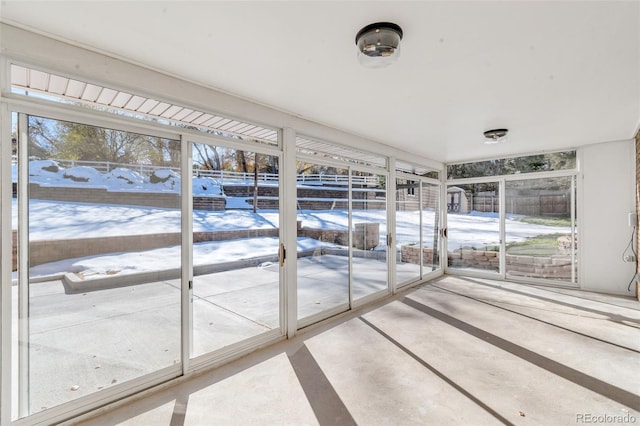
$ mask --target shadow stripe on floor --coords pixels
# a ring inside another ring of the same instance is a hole
[[[172,415],[169,426],[184,426],[188,406],[189,398],[189,394],[179,394],[176,398],[174,405],[174,409]]]
[[[450,289],[433,284],[431,284],[427,287],[422,288],[422,290],[427,291],[433,288],[458,296],[466,298],[502,310],[557,328],[563,330],[579,335],[583,337],[601,342],[613,346],[640,354],[640,351],[632,348],[609,341],[559,325],[518,311],[501,306],[497,303],[505,303],[503,302],[492,302],[481,299],[480,298],[457,292]]]
[[[320,425],[338,425],[353,426],[357,425],[347,408],[318,364],[306,346],[304,345],[297,351],[288,357],[290,362],[317,419]]]
[[[481,285],[496,289],[537,299],[563,306],[603,316],[607,318],[608,320],[625,326],[632,327],[622,321],[626,321],[640,325],[640,320],[622,315],[612,313],[572,303],[551,298],[514,289],[488,283],[466,277],[458,277],[458,279],[472,283]],[[575,297],[570,295],[564,295],[570,297]]]
[[[413,308],[475,337],[524,360],[578,385],[635,410],[640,412],[640,396],[581,372],[516,344],[435,309],[414,300],[404,297],[401,302]]]
[[[506,425],[513,425],[513,424],[479,399],[473,395],[435,368],[386,333],[364,318],[359,316],[360,320],[377,332],[404,352],[449,385],[469,399],[493,416],[502,423]]]

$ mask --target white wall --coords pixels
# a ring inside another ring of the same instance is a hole
[[[628,226],[628,214],[635,211],[635,145],[632,140],[591,145],[583,147],[581,167],[583,180],[579,197],[579,246],[580,250],[579,281],[582,289],[624,295],[635,295],[635,282],[631,288],[631,292],[627,292],[627,287],[635,272],[636,264],[622,261],[623,253],[631,238],[632,228]]]

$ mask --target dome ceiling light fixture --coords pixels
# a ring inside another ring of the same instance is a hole
[[[361,65],[370,68],[380,68],[388,66],[398,59],[400,52],[400,41],[403,36],[403,31],[397,24],[386,22],[379,22],[365,26],[357,33],[355,41],[358,48],[358,60]]]
[[[506,141],[506,136],[508,132],[508,129],[491,129],[493,130],[488,130],[484,132],[485,140],[485,144],[495,144]]]

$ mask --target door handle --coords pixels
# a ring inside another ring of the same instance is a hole
[[[283,243],[280,243],[279,252],[279,264],[281,268],[282,266],[283,268],[286,257],[286,250]]]

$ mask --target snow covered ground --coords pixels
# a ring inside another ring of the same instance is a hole
[[[140,235],[181,231],[181,212],[176,209],[149,207],[31,200],[30,205],[30,240],[65,239],[123,235]],[[279,212],[272,210],[264,210],[254,213],[248,210],[204,211],[198,210],[193,213],[193,231],[279,228]],[[449,248],[454,249],[467,245],[494,244],[499,227],[497,214],[474,213],[470,214],[448,214]],[[338,229],[343,230],[348,228],[348,213],[344,210],[299,210],[298,217],[304,227],[324,229]],[[560,233],[570,233],[570,228],[527,224],[512,217],[505,220],[510,241],[518,241],[541,234]],[[420,219],[418,212],[396,212],[397,241],[404,243],[417,242]],[[379,210],[354,210],[352,223],[371,222],[380,223],[381,245],[386,234],[386,212]],[[433,227],[424,225],[423,235],[428,239],[433,237]],[[17,202],[13,199],[13,224],[17,227]],[[424,213],[424,223],[433,223],[433,211]]]
[[[181,214],[179,210],[145,207],[31,200],[30,205],[30,240],[65,239],[177,232],[181,230]],[[62,261],[33,267],[31,271],[33,276],[49,275],[64,272],[82,272],[86,276],[96,276],[111,273],[132,273],[152,270],[178,268],[180,259],[180,247],[175,246],[138,253],[120,253]],[[266,228],[279,228],[279,214],[275,211],[226,210],[222,211],[195,211],[193,219],[194,231],[205,231]],[[216,263],[236,260],[251,257],[276,254],[278,249],[278,240],[274,238],[252,238],[245,239],[194,244],[194,260],[196,265],[214,259]],[[485,244],[497,244],[498,218],[493,215],[454,215],[448,216],[448,226],[450,230],[449,251],[464,246],[480,247]],[[327,211],[306,210],[299,212],[298,217],[304,227],[328,229],[348,229],[348,216],[346,210]],[[517,241],[540,234],[569,233],[569,228],[533,225],[507,218],[507,227],[511,241]],[[416,212],[397,212],[396,245],[418,242],[419,216]],[[380,250],[385,248],[386,216],[384,211],[374,210],[370,211],[353,211],[353,223],[366,222],[380,223]],[[298,238],[298,250],[314,249],[324,244],[314,239]],[[423,231],[427,243],[433,239],[433,228],[426,226]],[[432,219],[433,213],[426,212],[426,224]],[[17,217],[17,207],[14,199],[14,224]]]
[[[134,206],[31,200],[29,204],[29,240],[67,239],[181,232],[181,212],[176,209]],[[72,187],[100,187],[113,191],[178,192],[180,187],[180,176],[168,169],[159,169],[147,177],[129,169],[117,168],[104,174],[91,167],[79,166],[65,168],[51,160],[30,161],[29,173],[30,180],[43,186]],[[35,266],[31,270],[32,276],[58,274],[62,272],[81,272],[88,277],[178,268],[180,260],[180,247],[176,246],[134,253],[120,253],[69,260]],[[480,247],[499,244],[499,221],[497,215],[474,212],[470,214],[448,214],[448,251],[465,246]],[[249,210],[203,211],[197,209],[193,214],[193,231],[207,231],[278,228],[280,219],[278,211],[266,210],[255,213]],[[251,257],[277,254],[279,241],[275,238],[250,238],[246,239],[193,244],[195,265],[213,261],[220,263]],[[348,213],[343,210],[300,210],[297,217],[305,228],[348,230]],[[528,224],[511,218],[507,218],[506,225],[509,241],[520,241],[537,235],[570,232],[569,227],[556,227]],[[420,221],[419,212],[396,212],[396,245],[418,243]],[[377,249],[384,250],[386,243],[386,212],[381,210],[353,210],[352,223],[371,222],[380,223],[380,243]],[[193,177],[193,191],[195,195],[223,196],[221,188],[214,179]],[[308,238],[298,238],[298,250],[312,249],[327,244]],[[423,227],[423,237],[427,244],[433,240],[434,230],[432,225]],[[247,206],[243,197],[227,197],[227,206],[240,205]],[[17,229],[17,202],[13,199],[13,227]],[[433,212],[424,212],[423,224],[434,222]],[[17,173],[14,167],[13,178],[17,181]]]

